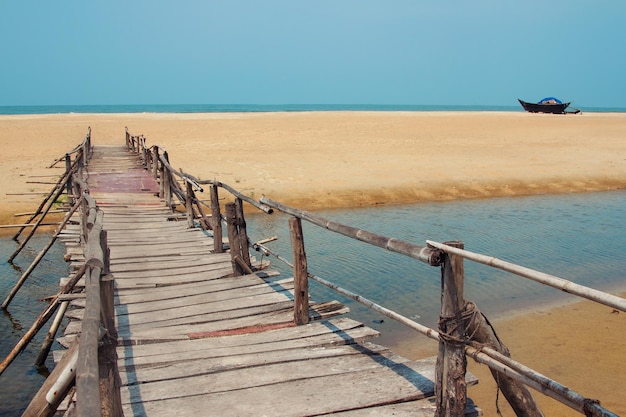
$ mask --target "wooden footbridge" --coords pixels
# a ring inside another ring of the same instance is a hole
[[[463,258],[509,270],[516,269],[506,262],[465,251],[459,242],[444,244],[430,242],[425,248],[336,223],[265,198],[258,202],[217,181],[204,181],[171,168],[166,152],[127,132],[126,146],[92,146],[90,137],[66,157],[67,175],[50,195],[56,200],[58,189],[66,189],[72,207],[56,234],[65,242],[72,271],[51,303],[46,319],[60,305],[60,314],[72,318],[59,341],[67,350],[54,352],[57,366],[23,415],[52,415],[66,410],[67,415],[91,416],[108,415],[144,416],[199,415],[234,416],[381,416],[444,416],[480,415],[480,411],[466,396],[466,387],[478,381],[465,371],[466,354],[492,368],[509,403],[521,415],[542,416],[526,386],[560,399],[575,410],[594,416],[615,416],[595,401],[589,400],[510,359],[506,348],[473,304],[462,299]],[[439,331],[432,330],[308,272],[300,221],[305,220],[327,229],[441,267],[442,287],[442,315]],[[308,295],[308,279],[313,279],[440,342],[439,357],[412,362],[371,341],[379,333],[343,315],[348,310],[337,301],[315,302]],[[242,206],[246,202],[263,211],[280,210],[292,215],[289,224],[292,235],[294,277],[279,277],[267,262],[251,260],[249,246],[271,253],[262,242],[249,243]],[[626,311],[626,300],[567,284],[567,290]],[[227,190],[235,197],[222,214],[217,188]],[[205,186],[210,188],[211,204],[206,204],[194,194]],[[227,225],[228,237],[222,237],[222,223]],[[176,198],[182,211],[172,210]],[[558,278],[538,273],[546,281]]]
[[[351,319],[333,317],[346,310],[335,304],[311,305],[309,316],[315,319],[306,326],[295,326],[293,316],[293,278],[269,283],[263,279],[275,274],[269,270],[234,277],[230,253],[214,253],[213,241],[201,229],[188,227],[187,221],[177,221],[173,212],[165,207],[158,196],[160,186],[143,167],[140,158],[123,147],[95,147],[89,166],[88,184],[91,195],[102,210],[110,255],[110,272],[115,281],[115,315],[119,347],[117,351],[121,383],[121,403],[125,416],[217,415],[302,416],[372,408],[369,412],[378,415],[404,410],[412,415],[423,408],[432,415],[434,406],[427,400],[420,405],[419,400],[433,395],[434,361],[412,362],[393,354],[383,347],[364,342],[378,333]],[[78,225],[64,233],[72,257],[82,262]],[[66,329],[66,339],[80,332],[80,321],[74,321]],[[74,317],[81,318],[81,310],[75,310]]]

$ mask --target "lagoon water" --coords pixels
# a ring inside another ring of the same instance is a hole
[[[626,292],[626,191],[567,195],[522,197],[378,207],[316,212],[320,216],[369,231],[423,245],[426,239],[438,241],[462,240],[467,249],[519,264],[602,290],[618,292]],[[436,326],[439,309],[440,271],[416,260],[359,242],[304,222],[303,227],[309,272],[331,281],[431,327]],[[575,297],[530,281],[465,260],[465,298],[474,301],[490,319],[544,305],[571,301]],[[56,244],[10,306],[9,311],[0,317],[0,354],[3,359],[46,306],[37,299],[57,292],[59,278],[67,273],[67,266],[62,259],[64,248]],[[32,366],[46,331],[46,327],[0,378],[4,382],[0,397],[0,416],[19,416],[45,378]],[[375,341],[393,347],[401,340],[417,343],[431,343],[423,337],[311,281],[311,296],[316,301],[340,300],[351,308],[350,316],[382,332],[383,336]],[[291,260],[287,215],[250,214],[247,220],[250,239],[254,241],[277,235],[279,240],[266,244],[272,250]],[[0,296],[4,298],[22,272],[3,261],[0,265]],[[24,270],[50,236],[40,235],[15,262]],[[9,238],[0,238],[0,259],[6,260],[17,245]],[[270,258],[275,269],[281,270],[280,279],[290,276],[290,270],[274,258]]]

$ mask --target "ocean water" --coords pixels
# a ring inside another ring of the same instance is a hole
[[[0,106],[0,114],[53,114],[76,113],[195,113],[236,112],[291,112],[314,111],[446,111],[512,111],[523,112],[523,108],[514,100],[510,105],[504,106],[482,105],[401,105],[347,104],[281,104],[277,105],[255,104],[183,104],[165,105],[161,104],[137,105],[55,105],[23,106]],[[626,108],[590,107],[579,106],[574,103],[572,106],[580,108],[584,111],[593,112],[626,112]]]
[[[497,257],[605,291],[626,292],[626,191],[549,196],[539,196],[414,204],[316,212],[322,217],[380,234],[423,245],[427,239],[438,241],[461,240],[467,249]],[[436,327],[440,300],[440,271],[416,260],[347,238],[302,221],[309,272],[338,284],[430,327]],[[474,301],[491,320],[517,311],[572,300],[574,296],[504,272],[465,260],[465,298]],[[56,243],[0,319],[0,356],[4,358],[46,305],[38,299],[57,292],[59,279],[67,274],[67,266],[63,259],[64,246]],[[33,364],[47,329],[47,325],[0,378],[4,386],[0,393],[0,416],[19,416],[44,380],[45,372],[34,368]],[[351,317],[379,330],[383,334],[376,342],[393,348],[401,342],[420,344],[434,342],[316,283],[310,282],[311,297],[317,301],[339,300],[351,308]],[[266,245],[286,259],[292,259],[286,214],[249,214],[246,220],[251,241],[277,236],[278,240]],[[12,266],[5,262],[17,245],[8,237],[0,238],[0,295],[4,297],[50,236],[38,234]],[[273,267],[281,272],[280,279],[291,276],[291,270],[272,256]]]

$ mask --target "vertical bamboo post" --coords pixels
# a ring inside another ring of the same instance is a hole
[[[162,162],[159,167],[159,198],[160,198],[164,199],[165,191],[165,179],[164,181],[165,175],[165,166]]]
[[[249,242],[247,234],[247,228],[244,215],[243,206],[243,201],[238,197],[235,201],[235,205],[237,218],[238,234],[239,234],[240,250],[241,259],[248,267],[251,271],[251,264],[249,248]]]
[[[72,191],[72,186],[71,173],[72,169],[71,156],[68,154],[65,155],[66,170],[66,174],[69,178],[67,182],[66,183],[66,191],[68,198],[68,203],[70,206],[74,204],[74,197]]]
[[[142,135],[139,139],[139,146],[141,154],[142,164],[145,166],[143,167],[147,167],[147,157],[145,145],[145,139]]]
[[[45,362],[47,358],[57,332],[62,322],[62,320],[69,305],[69,301],[62,301],[58,309],[57,313],[45,338],[43,343],[39,354],[35,362],[35,366],[40,367],[44,366]]]
[[[194,193],[192,185],[189,181],[185,181],[186,185],[186,193],[185,197],[186,197],[185,203],[188,228],[194,228],[194,213],[192,204],[194,199]]]
[[[244,275],[244,271],[240,264],[236,261],[240,259],[240,249],[241,247],[239,239],[240,239],[237,226],[237,217],[235,203],[227,203],[225,207],[226,213],[226,218],[228,235],[233,273],[234,276],[239,276]]]
[[[301,221],[298,217],[291,217],[289,220],[289,226],[291,237],[294,271],[294,321],[296,325],[309,324],[309,305],[308,278],[307,263],[302,230]]]
[[[465,410],[467,397],[465,377],[466,369],[465,342],[465,323],[461,314],[464,308],[463,289],[464,273],[463,258],[457,255],[448,254],[444,252],[442,256],[441,301],[441,315],[439,323],[440,340],[436,368],[436,384],[435,388],[436,394],[437,417],[461,417],[465,415]],[[460,248],[464,246],[462,242],[446,242],[447,245]]]
[[[171,208],[172,196],[171,183],[172,179],[171,174],[168,167],[166,166],[163,173],[164,187],[164,195],[165,203],[168,208]],[[164,159],[169,163],[169,158],[166,150],[163,154]]]
[[[158,148],[157,146],[153,146],[152,151],[152,162],[153,160],[152,169],[152,173],[155,179],[158,178],[159,168],[159,153]]]
[[[196,202],[195,206],[201,219],[201,225],[204,231],[205,230],[212,230],[212,226],[210,220],[207,216],[199,201],[197,199]]]
[[[125,141],[127,149],[130,150],[130,135],[127,127],[125,127]]]
[[[219,203],[218,188],[216,184],[212,184],[210,190],[211,207],[212,215],[212,223],[214,243],[214,253],[224,253],[222,238],[223,239],[221,216]]]
[[[165,204],[168,208],[171,208],[171,183],[170,185],[171,178],[169,170],[165,167],[163,174],[163,197]]]

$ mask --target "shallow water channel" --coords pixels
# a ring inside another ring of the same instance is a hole
[[[461,240],[468,250],[493,256],[599,289],[610,291],[626,291],[626,191],[568,195],[523,197],[376,207],[347,210],[328,210],[315,213],[328,219],[379,234],[422,245],[428,240],[442,241]],[[416,260],[341,236],[303,221],[304,236],[309,272],[359,294],[430,327],[436,327],[440,300],[440,273],[438,268],[428,266]],[[573,296],[505,272],[465,261],[465,298],[474,301],[487,316],[492,319],[538,306],[572,300]],[[37,300],[57,292],[59,278],[67,274],[67,266],[63,259],[64,247],[56,243],[5,312],[0,317],[0,356],[5,357],[47,304]],[[0,378],[3,388],[0,392],[0,416],[19,416],[43,381],[46,371],[34,369],[33,364],[47,330],[47,325]],[[381,331],[382,336],[375,342],[394,347],[400,342],[431,343],[424,337],[312,281],[311,297],[318,302],[336,299],[351,307],[351,317]],[[17,246],[8,236],[0,238],[0,295],[3,299],[26,268],[49,239],[50,235],[37,235],[12,265],[5,262]],[[279,240],[266,244],[270,249],[291,261],[290,241],[286,215],[276,213],[270,216],[263,214],[247,216],[249,238],[254,241],[277,235]],[[274,258],[270,258],[274,269],[281,271],[280,279],[291,276],[290,269]],[[50,357],[47,365],[52,366]]]

